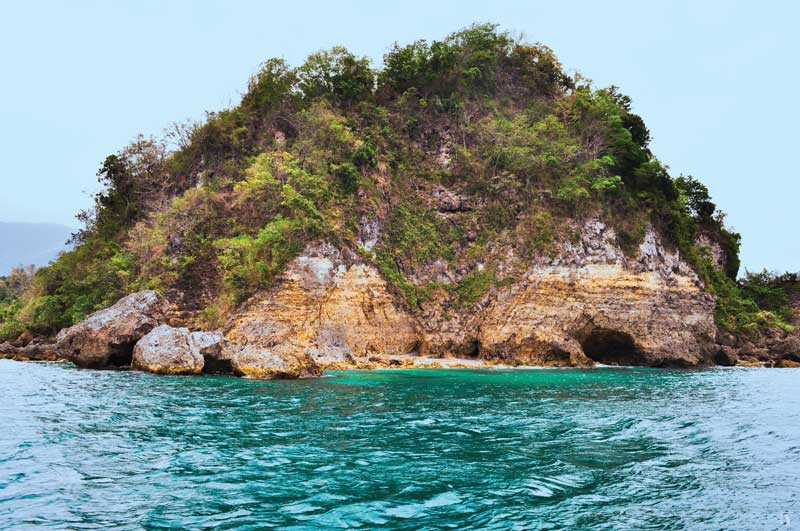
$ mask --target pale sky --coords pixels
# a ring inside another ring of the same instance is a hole
[[[600,87],[615,84],[634,99],[634,110],[643,116],[653,136],[652,150],[675,174],[692,174],[708,185],[717,204],[728,213],[729,224],[743,235],[742,266],[752,269],[800,270],[800,170],[796,161],[800,107],[797,103],[800,5],[794,2],[678,1],[674,2],[612,1],[408,1],[297,1],[59,1],[2,0],[0,12],[0,221],[57,222],[75,227],[74,213],[91,205],[91,194],[98,190],[95,174],[105,156],[120,149],[138,133],[159,135],[170,122],[203,117],[205,110],[218,110],[238,102],[249,77],[264,59],[279,56],[298,66],[310,52],[340,44],[378,64],[392,42],[406,43],[420,38],[437,39],[474,22],[494,22],[553,48],[568,71],[578,70]]]

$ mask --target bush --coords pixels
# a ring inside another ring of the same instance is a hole
[[[797,291],[797,283],[796,276],[789,274],[780,275],[766,270],[759,272],[746,272],[745,276],[739,283],[742,295],[756,303],[760,309],[771,312],[783,320],[789,322],[792,317],[792,310],[789,304],[791,291]]]
[[[457,292],[459,296],[459,303],[464,306],[468,307],[473,305],[481,299],[492,286],[495,281],[495,276],[493,272],[485,270],[481,271],[476,269],[466,275],[459,284]]]
[[[444,226],[427,208],[415,202],[409,201],[399,205],[393,209],[386,222],[384,245],[389,252],[410,267],[420,265],[440,258],[453,259],[453,249],[448,245],[449,239]]]
[[[555,224],[552,215],[547,211],[540,211],[524,216],[517,226],[516,233],[517,245],[521,248],[523,256],[531,256],[537,253],[544,253],[550,249],[555,239]]]

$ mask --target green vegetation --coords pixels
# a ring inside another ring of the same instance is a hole
[[[614,227],[623,250],[634,255],[649,223],[688,259],[719,298],[718,321],[729,329],[755,332],[763,326],[786,326],[785,302],[772,287],[778,280],[750,276],[737,285],[739,236],[728,231],[704,184],[691,177],[673,177],[649,150],[650,133],[626,96],[615,87],[597,89],[581,77],[566,75],[549,47],[523,42],[489,24],[470,26],[440,41],[393,45],[379,70],[341,47],[315,53],[296,69],[277,58],[266,61],[251,80],[239,106],[209,114],[203,124],[176,124],[162,141],[141,137],[104,161],[97,176],[104,187],[93,208],[79,215],[85,227],[75,238],[75,248],[30,277],[24,288],[0,299],[2,336],[10,339],[24,330],[49,335],[136,289],[151,288],[173,295],[211,327],[220,324],[228,311],[258,290],[268,287],[310,241],[324,239],[357,250],[359,228],[364,221],[379,223],[383,234],[374,250],[361,250],[413,309],[441,292],[461,308],[473,305],[494,285],[506,285],[511,277],[492,269],[510,247],[524,260],[551,253],[558,242],[573,238],[577,224],[596,215]],[[435,263],[460,272],[457,286],[443,286],[416,273]],[[717,271],[697,242],[701,235],[723,249],[725,270]],[[440,205],[433,191],[441,186],[464,199],[463,204]]]
[[[459,302],[465,306],[471,306],[478,302],[491,287],[495,281],[495,274],[491,271],[485,271],[474,270],[464,277],[458,287]]]
[[[34,268],[30,266],[26,268],[15,268],[5,277],[0,277],[0,341],[13,340],[25,330],[25,326],[15,318],[22,306],[22,296],[30,289],[34,272]]]

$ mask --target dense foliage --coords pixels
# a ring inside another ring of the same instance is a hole
[[[279,59],[270,59],[252,79],[239,106],[209,114],[205,123],[176,125],[163,142],[141,137],[104,161],[98,174],[103,187],[92,209],[79,215],[86,227],[76,236],[76,248],[34,274],[24,296],[2,306],[3,330],[52,333],[133,290],[148,287],[167,292],[188,309],[200,311],[210,325],[253,293],[268,286],[309,241],[324,239],[356,250],[375,264],[413,309],[438,292],[459,308],[473,304],[490,288],[505,281],[492,269],[498,249],[509,248],[526,258],[549,253],[557,241],[573,237],[575,221],[598,215],[613,226],[624,249],[633,253],[650,223],[690,260],[720,299],[718,318],[723,325],[738,329],[786,323],[785,303],[759,288],[752,277],[737,285],[739,236],[728,231],[704,184],[691,177],[673,178],[647,147],[651,136],[642,119],[632,111],[631,101],[615,87],[596,89],[580,77],[567,76],[549,47],[518,41],[492,25],[474,25],[438,41],[395,45],[385,56],[382,70],[374,70],[368,60],[339,47],[312,55],[296,69]],[[444,286],[414,273],[436,260],[463,271],[458,286]],[[442,215],[433,204],[436,187],[451,189],[470,203]],[[365,220],[377,219],[384,234],[374,249],[360,248],[358,235]],[[723,248],[725,271],[717,270],[697,242],[701,234]]]

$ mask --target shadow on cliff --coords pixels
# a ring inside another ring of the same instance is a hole
[[[584,335],[580,343],[585,355],[593,361],[597,363],[608,365],[635,366],[644,366],[651,365],[645,353],[638,349],[632,336],[626,333],[604,328],[594,328]]]

